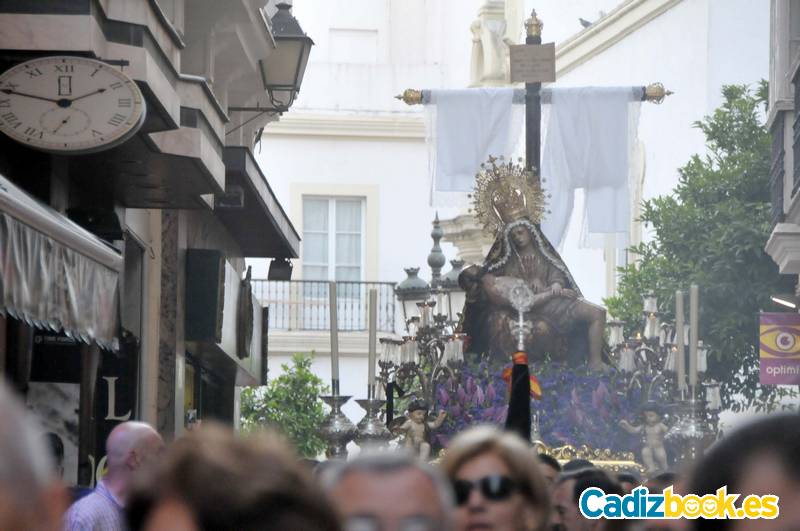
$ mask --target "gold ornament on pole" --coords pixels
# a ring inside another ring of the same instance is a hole
[[[395,99],[402,101],[408,105],[415,105],[422,104],[423,95],[422,90],[414,89],[409,88],[409,89],[404,90],[402,94],[395,96]]]
[[[674,92],[666,89],[662,83],[658,82],[649,84],[645,88],[645,100],[652,103],[661,104],[667,96],[674,94]]]
[[[534,37],[540,37],[542,33],[543,28],[543,24],[542,20],[538,18],[535,10],[536,9],[532,10],[530,18],[525,21],[525,25],[527,36]]]

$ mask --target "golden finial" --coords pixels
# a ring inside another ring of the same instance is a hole
[[[395,99],[401,100],[408,105],[415,105],[422,104],[422,90],[412,89],[408,89],[404,90],[402,94],[395,96]]]
[[[648,101],[656,104],[660,104],[664,101],[665,97],[674,94],[672,91],[665,89],[664,84],[658,82],[647,85],[645,89],[645,99]]]
[[[532,10],[530,18],[525,21],[525,25],[527,36],[532,37],[540,37],[542,33],[543,25],[542,20],[538,18],[535,10],[536,9]]]

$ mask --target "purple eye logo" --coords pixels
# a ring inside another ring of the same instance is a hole
[[[760,338],[760,349],[770,355],[783,358],[788,357],[794,357],[800,355],[800,348],[798,348],[798,338],[800,338],[800,330],[790,326],[775,326],[768,328],[762,326]]]
[[[793,349],[796,343],[795,336],[791,333],[783,332],[778,334],[776,340],[776,344],[779,349],[783,351],[787,351]]]

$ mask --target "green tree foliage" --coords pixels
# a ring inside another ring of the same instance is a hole
[[[328,391],[322,380],[311,371],[312,357],[301,354],[294,354],[290,365],[282,364],[283,374],[269,382],[268,386],[244,388],[241,394],[241,423],[243,431],[251,431],[266,426],[274,428],[283,433],[294,445],[300,456],[313,458],[326,448],[325,442],[318,434],[319,428],[325,417],[322,403],[318,397]]]
[[[769,298],[771,294],[787,291],[787,279],[780,276],[776,265],[763,250],[771,231],[769,185],[770,137],[763,123],[762,105],[766,104],[767,87],[764,81],[756,92],[746,86],[732,85],[723,87],[724,103],[713,114],[694,124],[706,137],[707,155],[694,155],[679,171],[680,179],[672,194],[644,201],[641,219],[652,232],[652,240],[630,249],[638,258],[637,263],[620,268],[619,295],[605,300],[609,313],[626,323],[626,333],[631,334],[642,326],[642,293],[654,290],[666,319],[674,319],[674,292],[696,282],[700,287],[700,336],[711,348],[709,359],[709,376],[721,382],[724,406],[738,412],[744,408],[772,409],[781,398],[792,392],[787,387],[759,386],[757,339],[757,312],[774,309]]]

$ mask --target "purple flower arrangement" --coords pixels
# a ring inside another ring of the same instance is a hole
[[[473,425],[480,424],[501,424],[505,421],[507,410],[507,384],[502,379],[502,369],[491,371],[485,360],[477,363],[465,363],[461,378],[457,381],[451,377],[445,383],[438,386],[436,390],[436,409],[447,412],[446,421],[435,433],[436,443],[441,447],[446,447],[453,436]]]
[[[640,445],[638,437],[630,435],[619,427],[619,421],[625,419],[637,423],[636,415],[642,402],[639,393],[627,393],[613,373],[590,373],[583,367],[572,367],[557,362],[532,366],[532,374],[539,379],[542,389],[542,401],[532,400],[531,409],[539,414],[539,431],[545,443],[552,447],[568,444],[579,446],[584,444],[596,449],[611,449],[615,451],[635,451]],[[460,382],[450,378],[436,389],[436,409],[446,411],[448,415],[444,424],[435,433],[435,444],[444,448],[454,435],[474,424],[503,424],[506,418],[508,398],[508,385],[502,378],[502,366],[473,358],[465,363]]]

